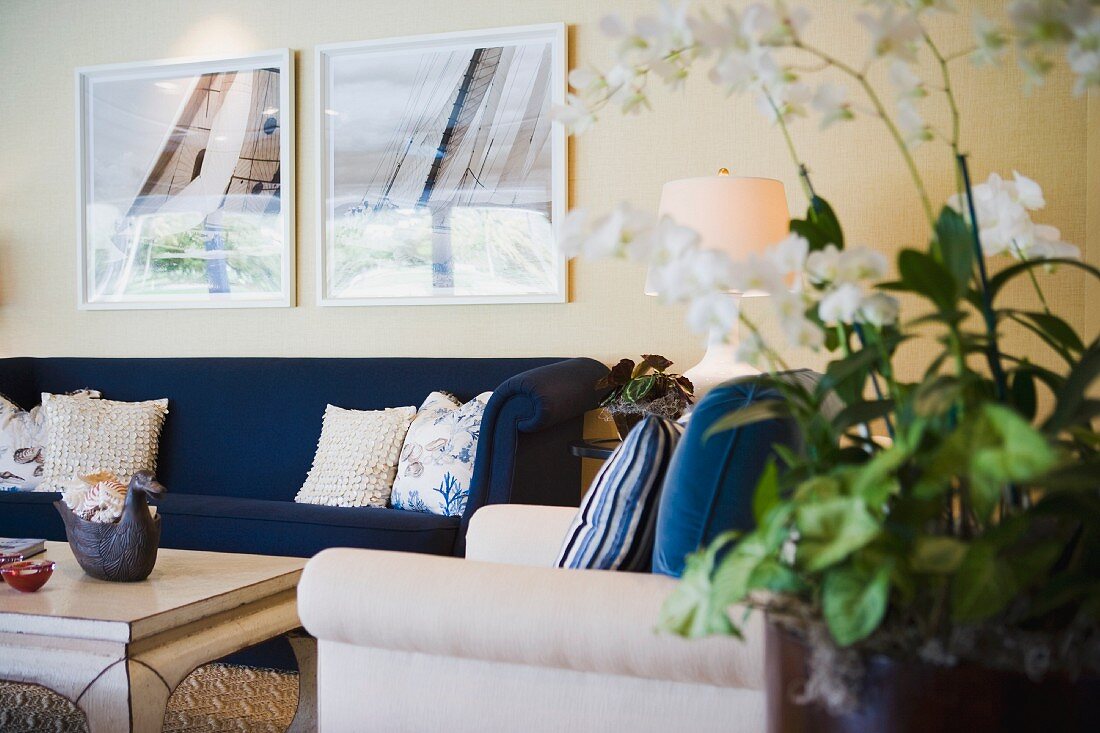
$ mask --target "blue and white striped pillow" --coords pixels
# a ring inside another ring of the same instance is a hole
[[[684,426],[656,416],[647,416],[633,428],[620,446],[600,469],[568,532],[556,563],[557,567],[577,569],[601,569],[646,572],[651,566],[658,500],[665,473]]]

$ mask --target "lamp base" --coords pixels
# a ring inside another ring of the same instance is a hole
[[[730,333],[715,329],[709,333],[706,353],[699,363],[683,373],[693,384],[696,405],[711,389],[722,383],[738,377],[761,374],[759,370],[737,358],[737,353],[739,338],[739,326],[736,320]],[[740,308],[741,294],[729,294],[736,308]]]
[[[694,385],[694,395],[696,403],[712,389],[722,383],[738,377],[761,374],[759,370],[746,363],[738,361],[736,356],[737,344],[711,341],[704,356],[700,362],[683,373]]]

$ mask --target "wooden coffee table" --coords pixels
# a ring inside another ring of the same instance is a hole
[[[39,591],[25,595],[0,582],[0,679],[43,685],[74,702],[86,715],[90,733],[161,731],[167,701],[174,688],[195,668],[249,646],[300,628],[295,591],[305,559],[162,549],[151,577],[139,583],[113,583],[96,580],[83,573],[66,543],[49,542],[46,554],[34,558],[54,560],[58,565],[50,581]],[[316,673],[315,640],[301,633],[290,638],[300,666],[299,707],[291,731],[315,730]]]

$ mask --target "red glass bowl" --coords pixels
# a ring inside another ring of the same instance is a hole
[[[56,566],[56,562],[45,560],[40,561],[21,561],[0,566],[0,573],[9,585],[22,592],[33,592],[38,590],[49,580]]]
[[[24,561],[24,555],[17,553],[12,553],[8,554],[4,553],[0,553],[0,566],[4,566],[12,563]]]

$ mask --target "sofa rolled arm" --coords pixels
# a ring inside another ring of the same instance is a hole
[[[483,507],[476,512],[469,523],[466,539],[466,557],[471,560],[545,567],[554,565],[568,529],[577,513],[576,508],[527,505],[501,504]]]
[[[493,393],[483,415],[473,474],[470,481],[466,505],[455,548],[455,555],[464,555],[466,529],[474,512],[486,505],[510,503],[577,507],[581,493],[579,460],[569,454],[569,443],[582,438],[585,413],[597,407],[606,391],[595,389],[595,384],[608,370],[602,363],[589,358],[571,358],[526,371],[503,382]]]
[[[753,614],[745,629],[746,642],[728,637],[687,640],[654,630],[662,604],[677,582],[665,576],[635,573],[514,566],[427,555],[352,549],[327,549],[308,561],[298,589],[299,613],[304,627],[322,642],[334,642],[356,646],[539,667],[756,690],[763,689],[763,636],[759,614]]]
[[[495,390],[487,406],[483,422],[493,423],[508,408],[522,408],[515,415],[517,429],[523,432],[533,432],[546,429],[596,408],[607,390],[596,390],[595,384],[607,371],[607,367],[592,358],[572,358],[526,371],[509,378]]]

